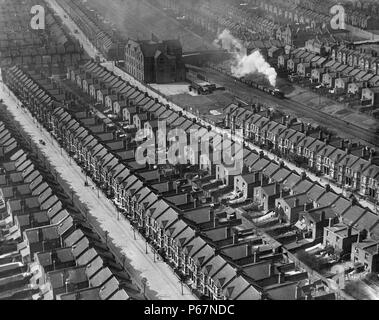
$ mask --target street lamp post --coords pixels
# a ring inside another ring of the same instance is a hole
[[[181,294],[184,295],[184,286],[183,281],[181,278],[179,281],[181,285]]]
[[[144,276],[144,278],[142,278],[142,281],[141,279],[143,286],[143,294],[145,297],[146,289],[147,280]]]

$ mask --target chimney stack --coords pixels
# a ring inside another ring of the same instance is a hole
[[[253,254],[252,249],[252,242],[248,242],[246,245],[246,256],[248,257],[252,255]]]
[[[295,291],[295,300],[299,300],[301,293],[301,289],[299,285],[297,285]]]
[[[329,218],[329,222],[328,226],[331,227],[332,227],[332,218]]]
[[[299,199],[295,198],[297,199],[294,199],[294,206],[295,208],[299,206]]]
[[[278,276],[278,284],[282,284],[284,280],[284,275],[280,272]]]
[[[268,277],[271,277],[272,276],[274,267],[272,263],[271,262],[268,266],[269,270],[268,271]]]
[[[239,240],[239,234],[237,230],[235,230],[233,236],[233,243],[234,245],[238,244]]]
[[[348,226],[347,232],[347,236],[348,238],[351,237],[352,233],[352,227],[350,226]]]
[[[361,150],[361,157],[364,158],[366,157],[366,149],[364,146]]]
[[[322,211],[321,213],[320,220],[321,222],[325,220],[325,211]]]
[[[225,238],[230,238],[231,236],[231,229],[229,226],[225,228]]]
[[[275,195],[279,194],[281,191],[280,184],[276,182],[275,183]]]

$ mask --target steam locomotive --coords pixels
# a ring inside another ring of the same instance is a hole
[[[280,99],[285,99],[285,93],[280,90],[269,85],[264,84],[262,80],[262,83],[259,83],[251,79],[243,77],[237,78],[239,77],[232,77],[236,80],[246,84],[252,87],[265,92]]]

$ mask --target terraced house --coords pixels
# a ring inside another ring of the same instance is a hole
[[[223,299],[233,297],[239,299],[277,298],[286,294],[292,299],[296,299],[296,287],[292,272],[306,277],[305,273],[296,268],[291,270],[269,273],[262,278],[246,271],[239,271],[237,266],[243,262],[250,263],[262,263],[258,260],[259,254],[255,254],[256,258],[252,260],[254,249],[248,232],[238,233],[238,243],[232,237],[232,227],[240,225],[242,221],[217,206],[213,209],[209,208],[210,193],[206,185],[216,186],[212,172],[203,177],[195,184],[186,177],[190,173],[180,174],[177,168],[155,168],[148,165],[140,165],[125,155],[130,144],[122,135],[111,137],[116,131],[123,132],[118,123],[110,121],[92,108],[84,112],[78,111],[71,105],[72,109],[66,110],[62,108],[44,109],[50,126],[54,133],[71,153],[74,158],[107,194],[140,232],[155,245],[156,249],[177,272],[187,279],[192,287],[202,295],[215,299]],[[245,150],[246,154],[247,167],[256,172],[261,172],[263,179],[269,183],[280,182],[287,186],[293,186],[297,178],[290,171],[252,152]],[[144,96],[145,102],[141,107],[148,111],[162,113],[159,107],[148,96]],[[207,130],[179,115],[177,119],[182,118],[179,124],[188,122],[187,129],[195,128],[209,133]],[[261,239],[257,243],[262,254],[270,249],[272,245],[270,241]],[[290,259],[280,252],[280,244],[276,244],[273,259],[280,257],[284,263],[290,263]],[[221,181],[219,194],[227,193],[228,188],[224,188]],[[230,259],[220,255],[221,250],[229,253]],[[207,219],[198,219],[205,211]],[[242,247],[244,254],[236,254]],[[194,242],[200,243],[196,250]],[[213,198],[213,202],[217,203],[217,198]],[[236,288],[239,283],[242,287]]]
[[[92,230],[76,207],[67,202],[68,197],[47,171],[42,169],[34,157],[30,156],[30,151],[27,144],[25,150],[18,146],[14,149],[6,152],[0,164],[5,177],[19,177],[19,179],[6,179],[6,183],[2,185],[2,193],[9,209],[1,229],[7,231],[2,243],[17,243],[16,250],[24,263],[28,265],[31,275],[28,280],[34,289],[27,290],[27,298],[48,300],[57,299],[65,299],[66,295],[72,295],[74,299],[82,299],[91,298],[99,300],[115,299],[119,300],[140,299],[137,288],[131,283],[130,278],[117,263],[107,247]],[[17,280],[13,284],[13,293],[20,294],[24,289],[17,284]],[[20,144],[25,145],[13,128],[10,134],[17,136],[17,140]],[[90,297],[81,294],[89,289],[94,294]],[[67,279],[66,286],[59,280],[62,275],[63,280]],[[18,191],[14,193],[9,190]]]
[[[255,144],[265,147],[269,150],[279,150],[281,154],[288,157],[297,163],[306,163],[309,169],[324,175],[336,183],[367,197],[375,202],[377,198],[377,191],[374,192],[378,179],[376,171],[377,166],[374,162],[374,154],[366,146],[351,142],[326,134],[319,129],[309,126],[294,119],[288,119],[284,116],[279,114],[272,114],[257,107],[231,105],[225,108],[225,126],[234,130],[239,126],[245,128],[244,135]],[[364,172],[369,176],[362,178]],[[371,171],[366,169],[371,166]]]

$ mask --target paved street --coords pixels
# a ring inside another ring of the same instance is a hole
[[[190,292],[188,288],[184,286],[184,295],[181,294],[181,286],[178,279],[171,269],[163,261],[154,262],[152,250],[148,247],[148,254],[145,253],[145,241],[138,235],[135,241],[130,223],[122,218],[118,221],[117,216],[117,212],[112,203],[101,194],[99,199],[97,194],[97,190],[84,187],[85,176],[82,174],[81,169],[74,161],[70,161],[65,152],[61,155],[61,151],[56,142],[53,142],[48,132],[43,129],[37,127],[31,116],[20,108],[16,108],[17,102],[6,94],[2,85],[1,87],[0,97],[9,108],[9,109],[19,122],[22,127],[32,138],[37,143],[41,139],[47,142],[46,146],[40,147],[41,152],[49,159],[51,167],[54,167],[63,180],[67,181],[81,202],[89,208],[89,214],[91,217],[91,223],[95,223],[103,230],[109,232],[108,238],[119,249],[121,253],[127,256],[128,271],[133,278],[137,279],[138,284],[144,276],[147,280],[147,289],[146,294],[150,299],[177,300],[191,300],[196,298]]]
[[[140,90],[148,92],[151,97],[158,98],[161,103],[171,106],[174,110],[182,112],[185,116],[192,118],[195,116],[179,106],[166,99],[151,89],[147,87],[122,70],[118,68],[111,62],[104,62],[102,65],[133,85],[137,86]],[[218,83],[224,85],[225,84],[238,91],[241,97],[244,94],[252,95],[254,97],[259,97],[260,102],[270,102],[269,99],[276,99],[273,97],[269,97],[267,94],[249,87],[241,83],[234,84],[234,86],[229,83],[233,81],[217,72],[209,70],[209,76],[210,80],[214,80]],[[89,40],[80,32],[76,35],[87,51],[91,56],[95,56],[97,53],[96,49],[91,45]],[[248,142],[247,147],[258,152],[262,151],[272,160],[277,159],[277,156],[259,148]],[[312,181],[316,181],[323,185],[330,184],[329,180],[315,176],[314,174],[307,172],[308,175]],[[360,204],[375,212],[379,211],[375,205],[365,200],[359,200]],[[305,170],[286,161],[285,162],[290,169],[300,173]],[[59,6],[57,6],[55,0],[49,0],[55,7],[64,20],[62,8],[61,10]],[[66,19],[65,23],[71,30],[75,30],[76,28],[72,21]],[[211,126],[213,131],[222,134],[223,130],[215,126]],[[333,185],[333,189],[340,194],[344,191],[340,188]],[[331,123],[331,127],[333,128],[337,126],[333,119],[328,119]],[[348,133],[352,129],[345,125],[341,125]],[[210,125],[201,119],[200,119],[198,120],[206,126]],[[286,101],[286,105],[291,105],[292,101]],[[314,116],[314,112],[305,110],[304,112],[311,112]],[[365,135],[365,139],[369,138]],[[372,136],[370,140],[374,139]],[[275,100],[277,104],[279,102]]]

